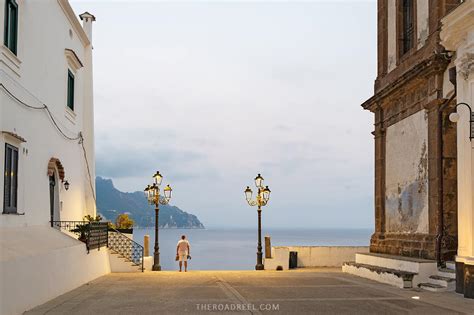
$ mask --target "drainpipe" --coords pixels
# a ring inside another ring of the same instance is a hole
[[[442,266],[443,264],[441,252],[442,246],[442,242],[444,235],[444,185],[443,162],[443,153],[444,149],[443,134],[443,112],[456,96],[456,92],[457,88],[456,83],[456,68],[452,67],[454,68],[449,69],[449,78],[450,82],[454,85],[454,92],[452,96],[440,106],[438,113],[438,176],[438,222],[437,226],[436,247],[436,257],[438,266]]]

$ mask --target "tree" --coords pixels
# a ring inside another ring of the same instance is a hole
[[[133,227],[134,223],[134,222],[131,218],[130,219],[128,214],[121,214],[117,216],[116,221],[116,228],[121,229],[129,229]]]

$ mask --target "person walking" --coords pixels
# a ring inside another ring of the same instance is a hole
[[[179,259],[179,272],[181,272],[183,263],[184,262],[185,273],[186,271],[187,273],[187,262],[188,256],[190,259],[190,245],[185,235],[181,235],[181,240],[178,241],[177,245],[177,249],[176,256],[178,261]]]

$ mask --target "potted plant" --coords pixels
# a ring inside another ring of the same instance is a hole
[[[72,229],[71,232],[78,234],[79,234],[79,240],[85,243],[87,239],[86,233],[87,233],[89,226],[88,228],[88,223],[84,223],[86,224],[80,224],[76,225],[76,228]]]
[[[116,219],[115,226],[116,230],[122,233],[129,234],[133,234],[133,229],[134,221],[130,218],[128,214],[119,214]]]
[[[83,242],[87,242],[87,237],[86,233],[88,232],[89,226],[89,222],[99,222],[103,219],[102,218],[99,214],[95,217],[90,216],[92,215],[87,215],[83,217],[84,223],[85,224],[78,224],[74,229],[70,230],[70,231],[79,235],[79,240]]]

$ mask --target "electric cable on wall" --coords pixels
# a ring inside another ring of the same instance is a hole
[[[6,88],[2,82],[0,85],[7,95],[16,101],[20,104],[30,109],[37,110],[45,110],[53,125],[57,130],[64,138],[68,140],[73,141],[79,140],[79,144],[81,145],[83,152],[84,159],[85,161],[88,174],[88,179],[94,201],[97,207],[96,195],[93,187],[91,175],[90,170],[89,162],[87,158],[87,153],[84,144],[84,139],[81,132],[79,132],[78,136],[74,137],[69,137],[60,127],[46,104],[40,107],[32,106],[24,102],[17,97]]]

